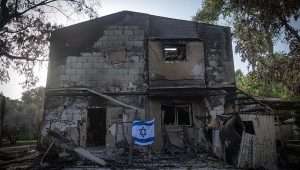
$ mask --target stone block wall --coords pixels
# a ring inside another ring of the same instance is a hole
[[[144,31],[138,27],[136,26],[110,26],[105,30],[103,35],[94,45],[95,48],[103,50],[115,50],[119,48],[125,48],[129,50],[136,50],[140,51],[143,46],[144,35]]]
[[[146,52],[151,51],[150,47],[145,46],[145,35],[150,33],[145,32],[144,28],[136,26],[122,26],[107,26],[97,40],[96,37],[91,45],[83,50],[79,53],[72,54],[68,48],[68,53],[61,57],[54,57],[62,53],[53,53],[54,56],[49,59],[54,59],[50,65],[49,78],[51,79],[47,84],[48,88],[67,87],[86,87],[95,89],[104,92],[121,92],[146,91],[148,86],[147,77],[148,71],[146,66]],[[165,64],[161,72],[165,74],[170,73],[173,77],[169,78],[175,79],[192,80],[192,82],[188,82],[180,80],[176,82],[182,85],[188,84],[197,85],[200,87],[225,87],[235,87],[233,58],[232,55],[231,36],[229,28],[211,26],[199,27],[199,38],[203,43],[203,47],[197,46],[190,51],[196,51],[194,58],[201,60],[199,68],[205,67],[206,70],[192,69],[195,63],[189,64],[188,62],[184,63]],[[159,72],[156,69],[161,63],[149,63],[150,79],[153,71]],[[169,67],[181,67],[180,72],[170,71]],[[157,50],[155,57],[160,59],[161,50]],[[199,54],[199,50],[204,51],[203,55]],[[190,66],[185,69],[185,65]]]
[[[135,26],[110,26],[104,31],[102,36],[98,38],[90,48],[78,55],[65,56],[64,61],[55,66],[56,70],[50,70],[57,75],[51,77],[51,81],[56,83],[47,84],[49,88],[64,87],[62,88],[81,87],[86,87],[101,92],[109,92],[113,93],[122,92],[144,92],[147,87],[145,80],[145,66],[144,43],[144,31]],[[41,135],[45,136],[49,128],[58,130],[65,134],[76,143],[85,146],[86,138],[87,114],[88,108],[96,106],[96,100],[89,97],[71,96],[60,96],[48,96],[45,105],[45,116]],[[106,144],[110,146],[117,142],[114,135],[110,133],[110,130],[120,119],[129,122],[133,120],[135,114],[133,110],[120,108],[121,107],[108,102],[102,106],[106,108],[107,120],[106,129],[107,133]],[[137,107],[144,108],[145,96],[114,96],[114,98]],[[131,135],[126,132],[127,137]]]
[[[94,44],[91,48],[85,52],[81,52],[79,56],[66,56],[65,62],[57,68],[59,70],[57,74],[59,85],[59,87],[86,87],[103,92],[121,92],[144,91],[146,87],[145,80],[145,72],[144,68],[145,63],[144,48],[144,31],[135,26],[111,26],[106,29],[103,34]]]

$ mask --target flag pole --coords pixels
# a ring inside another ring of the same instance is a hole
[[[134,140],[131,134],[131,140],[129,148],[129,157],[128,164],[131,165],[132,165],[133,155],[133,147],[134,143],[133,142]],[[137,116],[138,110],[136,110],[134,116],[134,120],[135,120]]]
[[[133,153],[133,139],[131,136],[131,140],[129,150],[129,157],[128,164],[131,165],[132,165]]]

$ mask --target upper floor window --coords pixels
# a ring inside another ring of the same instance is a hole
[[[162,104],[161,107],[162,112],[163,122],[165,125],[191,125],[192,119],[191,104],[178,104],[168,105]]]
[[[163,46],[163,57],[164,61],[185,61],[186,59],[186,44],[180,43],[179,43],[173,42],[175,43],[164,43]]]

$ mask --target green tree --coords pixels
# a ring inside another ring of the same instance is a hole
[[[4,119],[4,128],[3,132],[5,137],[11,137],[16,136],[17,131],[23,122],[22,122],[24,117],[22,113],[22,102],[19,100],[13,100],[9,98],[6,98],[5,112]]]
[[[42,120],[43,107],[45,88],[43,87],[39,87],[23,92],[21,100],[22,100],[22,110],[24,115],[26,115],[27,125],[27,127],[29,127],[31,131],[31,135],[35,137],[37,137],[37,136],[39,132],[40,124]]]
[[[300,1],[290,0],[208,0],[204,0],[202,8],[197,13],[193,19],[196,21],[211,23],[215,23],[222,18],[230,23],[233,28],[233,35],[236,42],[235,50],[241,57],[243,61],[247,60],[252,68],[252,73],[258,79],[262,80],[266,83],[280,83],[290,91],[294,95],[300,95],[300,41],[299,28],[296,28],[293,23],[297,23],[300,13]],[[283,38],[289,46],[289,51],[287,52],[278,53],[274,52],[274,43]]]
[[[96,15],[95,7],[99,6],[96,0],[0,0],[0,83],[8,82],[10,78],[8,70],[12,69],[20,74],[25,76],[26,80],[24,83],[25,86],[29,87],[37,82],[37,78],[34,74],[33,69],[36,64],[47,60],[50,33],[58,27],[58,26],[49,22],[48,17],[55,14],[52,12],[58,12],[65,15],[64,11],[72,11],[76,13],[84,14],[94,18]]]
[[[39,128],[42,117],[43,106],[43,102],[45,87],[36,87],[38,88],[31,89],[23,92],[21,100],[13,100],[6,97],[6,112],[4,120],[7,131],[11,132],[16,133],[17,139],[22,140],[33,139],[37,138],[39,132]]]
[[[237,70],[235,73],[236,84],[238,88],[254,96],[267,97],[276,97],[284,99],[289,99],[292,97],[291,94],[287,88],[280,83],[278,82],[266,82],[257,78],[255,74],[251,73],[251,72],[245,75],[240,71],[242,70]]]

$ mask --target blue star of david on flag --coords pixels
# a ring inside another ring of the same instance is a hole
[[[134,144],[141,145],[149,145],[154,143],[154,118],[153,120],[147,121],[143,121],[137,120],[133,121],[132,128],[132,135],[134,143]]]

